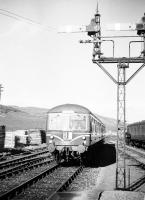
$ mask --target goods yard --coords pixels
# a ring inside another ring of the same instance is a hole
[[[84,198],[84,196],[90,196],[90,190],[93,198],[97,197],[97,196],[102,198],[106,194],[105,191],[112,190],[112,192],[115,188],[115,173],[116,163],[105,167],[100,167],[94,168],[79,166],[78,167],[72,166],[61,166],[61,164],[57,164],[50,158],[44,154],[45,160],[39,166],[33,163],[33,167],[29,164],[26,169],[24,168],[23,170],[13,174],[13,175],[1,178],[0,195],[0,199],[35,199],[33,198],[42,199],[57,199],[58,197],[62,197],[68,199],[76,196],[80,198]],[[127,161],[127,167],[131,170],[127,172],[130,173],[130,178],[127,182],[127,187],[126,189],[130,195],[129,191],[133,191],[133,196],[138,196],[142,197],[145,191],[144,180],[144,169],[145,167],[143,162],[145,162],[143,158],[145,155],[144,151],[140,150],[138,155],[138,149],[127,147],[127,155],[126,153]],[[138,190],[142,195],[137,193]],[[87,191],[83,193],[79,191]],[[119,194],[121,195],[121,191]]]
[[[29,200],[35,199],[42,200],[99,200],[105,200],[109,199],[114,200],[122,199],[131,200],[145,200],[145,121],[136,122],[131,124],[126,124],[126,86],[145,65],[145,13],[138,24],[123,26],[122,32],[126,29],[136,31],[137,36],[128,35],[110,36],[102,36],[101,27],[101,18],[97,2],[97,8],[94,16],[88,26],[84,26],[69,28],[69,32],[86,32],[91,39],[87,40],[80,40],[80,43],[92,43],[93,47],[92,62],[98,66],[117,86],[117,111],[116,130],[114,136],[108,135],[105,124],[96,114],[86,107],[82,105],[69,103],[55,106],[48,111],[46,117],[46,129],[29,129],[10,132],[6,133],[6,129],[5,125],[0,127],[0,149],[1,153],[0,168],[0,199]],[[115,57],[115,37],[120,38],[131,38],[128,47],[129,53],[129,57]],[[107,41],[112,42],[112,57],[107,57],[103,56],[102,49],[102,44]],[[139,56],[131,57],[131,44],[135,44],[139,42],[143,45]],[[106,64],[117,64],[117,79],[103,66]],[[126,72],[131,64],[140,64],[139,68],[128,78],[126,78]],[[140,39],[135,41],[131,37],[136,37]],[[63,33],[68,31],[62,30]],[[8,12],[12,15],[14,13]]]
[[[107,151],[110,150],[110,157],[114,156],[114,149],[112,152],[112,149],[116,143],[116,137],[109,137],[108,136],[105,142],[105,133],[103,130],[103,141],[98,140],[90,146],[94,148],[89,149],[88,145],[84,146],[90,150],[88,151],[82,152],[78,152],[79,158],[79,162],[72,162],[73,158],[69,159],[69,156],[72,152],[70,139],[67,148],[69,148],[68,159],[64,159],[65,157],[58,161],[58,157],[51,150],[57,148],[58,144],[59,149],[63,149],[66,143],[61,142],[62,148],[60,148],[60,143],[56,142],[54,143],[56,135],[59,131],[54,131],[53,143],[51,142],[52,138],[52,129],[47,129],[51,131],[51,135],[48,134],[47,139],[48,143],[45,147],[40,145],[37,150],[30,151],[28,155],[17,155],[12,158],[8,158],[0,163],[0,177],[1,181],[0,192],[0,199],[35,199],[33,198],[42,199],[73,199],[71,198],[85,199],[89,198],[96,199],[105,199],[109,195],[114,195],[114,199],[118,195],[124,198],[133,196],[133,198],[143,199],[145,191],[145,184],[144,186],[145,178],[144,174],[145,164],[145,151],[134,146],[134,147],[126,145],[126,177],[127,175],[125,193],[118,191],[115,192],[116,172],[116,161],[112,157],[107,165],[106,162],[102,163],[105,158],[107,161],[108,152],[104,152],[106,157],[102,154],[101,163],[97,160],[99,156],[99,150],[104,151],[106,143],[107,141]],[[59,110],[59,116],[62,109],[67,109],[67,117],[69,113],[67,108],[71,108],[71,117],[72,115],[72,107],[76,107],[76,105],[61,105],[54,109],[50,110],[49,114],[54,110]],[[90,157],[88,161],[90,165],[85,166],[81,157],[83,158],[83,154]],[[78,137],[81,143],[77,142],[78,146],[84,142],[82,135],[83,133],[87,137],[89,133],[87,128],[87,132],[81,132],[81,137]],[[54,146],[50,148],[48,144],[53,144]],[[91,159],[96,160],[92,163]],[[95,150],[95,156],[92,154]],[[95,131],[100,129],[94,128]],[[58,124],[58,117],[57,120],[57,125]],[[62,120],[62,115],[60,119]],[[108,150],[108,145],[110,146]]]

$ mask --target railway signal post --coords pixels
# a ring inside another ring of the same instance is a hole
[[[100,15],[98,9],[98,3],[97,6],[96,13],[88,26],[73,27],[69,26],[69,30],[67,27],[59,31],[60,33],[73,32],[87,32],[88,36],[90,36],[92,40],[80,40],[80,43],[93,43],[93,50],[92,59],[93,63],[97,65],[117,86],[117,143],[116,148],[117,152],[116,157],[117,164],[116,171],[116,189],[121,190],[126,189],[127,185],[126,175],[127,175],[126,167],[125,152],[125,143],[126,121],[126,86],[135,76],[138,73],[144,68],[145,64],[145,13],[140,22],[134,25],[127,24],[123,25],[122,30],[126,30],[130,31],[135,30],[137,31],[137,36],[102,36],[101,34]],[[114,54],[115,41],[112,39],[117,38],[132,38],[136,37],[142,40],[137,41],[129,41],[129,57],[115,57]],[[131,48],[131,44],[138,43],[138,42],[143,43],[143,48],[141,54],[141,56],[137,57],[130,57]],[[112,57],[106,57],[102,56],[103,54],[101,50],[101,44],[107,41],[112,43],[112,47],[113,51],[112,53]],[[126,80],[126,71],[130,66],[131,63],[137,63],[142,65],[128,78]],[[117,64],[117,78],[116,80],[110,72],[105,68],[103,64]],[[117,31],[119,26],[120,29],[121,26],[117,24]]]
[[[129,46],[129,57],[114,57],[114,40],[110,39],[106,40],[102,40],[105,38],[113,38],[114,36],[110,37],[104,36],[106,37],[102,37],[101,34],[100,15],[98,11],[98,4],[97,6],[97,10],[95,15],[90,25],[90,31],[88,28],[88,35],[92,37],[92,40],[88,40],[82,41],[81,39],[80,43],[93,43],[93,60],[92,58],[93,63],[97,64],[104,72],[117,86],[117,146],[117,150],[116,163],[117,161],[116,170],[116,189],[120,190],[124,190],[127,186],[127,182],[126,177],[127,173],[125,155],[125,143],[126,121],[126,86],[128,82],[132,79],[133,79],[136,74],[145,66],[145,14],[142,18],[140,23],[136,24],[136,28],[138,36],[135,37],[140,37],[143,39],[140,41],[130,41]],[[111,41],[113,44],[113,57],[103,57],[102,55],[101,48],[101,44],[105,41]],[[131,43],[135,43],[137,42],[143,42],[143,49],[140,57],[130,57],[130,47]],[[126,71],[129,67],[130,62],[131,63],[138,63],[142,64],[126,81]],[[113,63],[117,64],[117,79],[115,79],[103,65],[104,64],[109,64],[107,63],[115,64]],[[91,31],[93,30],[92,26],[94,26],[95,31]],[[128,37],[133,37],[131,36],[125,36]],[[119,37],[117,38],[121,37],[123,36],[117,36]]]

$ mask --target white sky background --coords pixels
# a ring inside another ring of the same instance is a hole
[[[60,104],[70,103],[74,103],[82,105],[99,114],[104,116],[116,118],[116,110],[117,88],[115,84],[92,62],[92,54],[93,46],[90,44],[80,44],[79,39],[90,39],[86,33],[80,33],[58,34],[56,30],[59,26],[69,25],[88,25],[94,16],[97,2],[96,0],[7,0],[0,0],[0,9],[4,9],[33,20],[39,22],[45,26],[51,27],[49,32],[37,26],[28,24],[0,14],[0,82],[3,86],[4,90],[1,103],[6,105],[29,106],[33,106],[51,108]],[[139,22],[145,11],[145,4],[144,0],[99,0],[99,9],[101,16],[102,28],[104,24],[120,22],[123,23],[134,23]],[[127,121],[132,122],[145,119],[145,92],[144,88],[145,82],[145,68],[127,85]],[[128,41],[121,39],[116,41],[115,56],[128,56]],[[108,45],[103,48],[104,56],[111,56],[111,46]],[[139,56],[141,50],[138,44],[132,50],[132,56]],[[116,77],[117,65],[112,66],[105,65]],[[136,35],[136,32],[121,32],[120,34],[132,35]],[[118,33],[107,32],[102,29],[103,35],[119,34]],[[131,65],[128,74],[137,68]],[[134,41],[134,38],[129,39]]]

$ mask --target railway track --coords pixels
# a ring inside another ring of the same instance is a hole
[[[27,182],[28,182],[28,185],[29,185],[34,178],[34,181],[36,181],[35,177],[41,178],[39,176],[42,172],[42,175],[46,173],[44,172],[48,170],[57,164],[55,163],[57,162],[53,162],[49,163],[49,162],[46,164],[33,169],[25,171],[22,173],[16,175],[9,178],[8,178],[1,180],[0,189],[0,199],[4,199],[6,198],[4,197],[9,197],[5,199],[10,199],[8,198],[12,197],[10,196],[16,193],[14,192],[19,193],[20,189],[27,186],[27,184],[24,183]],[[30,183],[29,180],[30,180],[31,180]]]
[[[145,170],[145,150],[143,150],[129,146],[130,145],[126,145],[125,147],[125,151],[126,155],[132,158],[138,162],[140,163],[141,166],[142,164],[142,168],[143,166]],[[110,143],[114,144],[117,142],[115,141],[110,141]]]
[[[126,190],[131,191],[140,191],[144,190],[145,193],[145,173],[144,175],[145,166],[145,150],[130,146],[126,145],[125,149],[126,157],[126,163],[128,162],[127,160],[131,160],[135,163],[130,165],[126,169],[126,175],[128,179],[132,178],[130,179],[132,180],[128,180],[128,185],[126,189]],[[114,141],[109,141],[112,143],[117,143]],[[143,187],[144,189],[142,189]]]
[[[22,163],[23,161],[24,163],[26,159],[26,163],[28,159],[30,159],[38,157],[45,154],[49,153],[49,151],[47,150],[44,151],[40,151],[42,152],[35,153],[28,155],[27,155],[17,158],[6,161],[4,161],[0,162],[0,170],[5,169],[10,167],[15,166]]]
[[[94,188],[96,188],[97,180],[100,170],[100,168],[85,167],[84,169],[83,167],[83,170],[77,177],[69,187],[68,189],[67,187],[67,192],[81,191],[92,190]]]
[[[142,150],[128,146],[126,144],[126,154],[130,157],[131,157],[136,160],[136,161],[140,163],[140,164],[145,170],[145,151],[143,150]]]
[[[134,166],[136,166],[136,170],[140,170],[139,169],[144,171],[145,169],[145,151],[143,150],[142,150],[128,146],[126,144],[126,155],[130,158],[136,161],[137,164]],[[140,187],[144,184],[145,184],[145,176],[143,172],[141,176],[141,177],[132,182],[127,188],[127,190],[132,191],[137,191],[139,188]],[[134,172],[137,173],[137,172],[138,171]]]
[[[8,168],[9,169],[5,169],[0,172],[0,178],[1,180],[5,178],[10,177],[10,176],[18,174],[20,172],[24,172],[22,171],[28,170],[44,165],[49,163],[53,161],[53,159],[51,159],[45,156],[43,156],[41,157],[33,158],[22,161],[21,163],[16,166]]]
[[[0,196],[0,199],[10,199],[14,198],[15,200],[18,199],[32,199],[36,198],[39,199],[43,197],[43,198],[47,196],[47,199],[50,199],[56,192],[65,190],[70,184],[75,177],[83,170],[83,167],[67,167],[69,168],[63,167],[57,164],[53,164],[47,169],[26,181],[11,189],[4,193]]]

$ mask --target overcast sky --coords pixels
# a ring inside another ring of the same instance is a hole
[[[4,88],[1,103],[5,105],[28,106],[33,106],[51,108],[60,104],[70,103],[74,103],[82,105],[99,114],[104,116],[116,118],[116,110],[117,88],[115,84],[92,62],[92,50],[93,48],[91,44],[80,44],[79,39],[90,39],[86,33],[77,33],[61,34],[56,31],[59,26],[72,25],[88,25],[94,16],[97,4],[97,0],[0,0],[0,8],[28,18],[48,27],[48,29],[35,25],[29,24],[24,21],[19,21],[2,14],[7,14],[0,9],[0,82]],[[139,21],[144,14],[145,10],[145,4],[144,0],[99,0],[99,9],[101,16],[102,34],[107,35],[123,34],[130,35],[136,35],[136,32],[114,32],[109,32],[102,29],[106,24],[118,22],[125,23],[135,23]],[[132,122],[141,120],[145,120],[145,68],[127,85],[126,104],[127,102],[127,121]],[[128,56],[128,40],[116,40],[115,56]],[[141,49],[139,44],[131,49],[132,56],[139,56]],[[104,56],[111,56],[111,46],[107,44],[103,46]],[[117,66],[105,65],[106,68],[116,77]],[[139,66],[131,65],[127,72],[129,75]],[[134,38],[129,39],[134,41]]]

